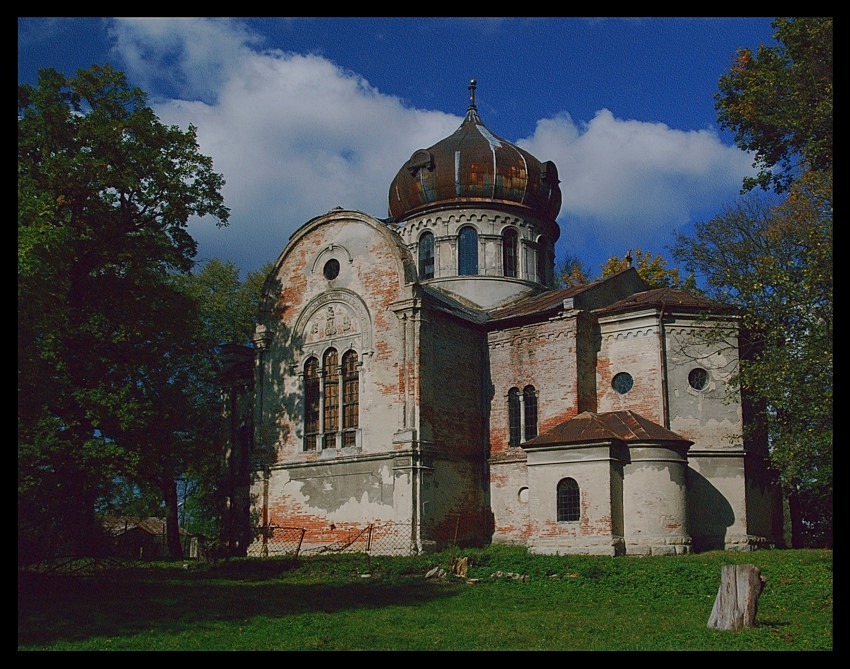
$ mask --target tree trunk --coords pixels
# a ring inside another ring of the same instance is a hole
[[[723,630],[738,630],[753,626],[756,617],[759,597],[764,587],[766,579],[762,577],[758,568],[751,564],[744,565],[726,565],[722,567],[721,576],[721,584],[707,626],[711,628]]]
[[[166,519],[166,535],[168,556],[172,559],[183,559],[182,545],[179,530],[178,504],[177,485],[175,479],[165,479],[162,484],[165,504]]]

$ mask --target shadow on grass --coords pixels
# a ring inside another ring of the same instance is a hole
[[[294,568],[294,564],[259,562],[253,564],[223,565],[207,570],[181,572],[177,569],[122,569],[92,576],[20,572],[18,587],[18,647],[47,645],[61,641],[79,641],[95,637],[119,637],[156,629],[173,633],[196,629],[207,622],[241,621],[260,616],[274,618],[314,612],[334,613],[345,610],[382,607],[390,605],[410,605],[452,596],[459,590],[447,582],[441,587],[423,576],[385,580],[352,574],[346,579],[334,578],[332,583],[310,582],[306,583],[286,582],[280,578]]]

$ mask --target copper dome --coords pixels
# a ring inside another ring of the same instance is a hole
[[[493,134],[483,125],[474,102],[475,79],[470,84],[470,103],[464,121],[453,134],[427,149],[418,149],[399,171],[391,185],[389,193],[389,215],[398,221],[431,208],[449,205],[476,205],[497,203],[528,208],[532,214],[544,220],[554,221],[561,208],[561,194],[556,166],[551,161],[541,162],[525,150]]]

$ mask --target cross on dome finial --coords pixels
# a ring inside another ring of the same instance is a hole
[[[477,86],[476,80],[472,79],[468,87],[470,98],[470,102],[466,114],[464,122],[469,122],[477,124],[481,124],[481,121],[478,115],[475,100],[475,90]]]

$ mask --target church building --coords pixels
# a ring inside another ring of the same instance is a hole
[[[457,131],[428,148],[415,150],[388,187],[388,218],[337,208],[306,222],[292,235],[267,280],[255,338],[253,444],[258,469],[251,491],[254,516],[264,528],[302,527],[304,550],[338,543],[369,526],[372,553],[415,554],[457,545],[516,544],[544,554],[678,554],[711,549],[752,549],[781,543],[782,517],[778,494],[767,475],[767,447],[744,431],[750,408],[728,381],[738,365],[739,336],[735,314],[722,305],[672,289],[650,289],[634,268],[586,285],[556,289],[553,263],[562,195],[556,166],[497,136],[484,125],[476,108],[474,80],[466,116]]]

